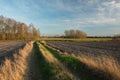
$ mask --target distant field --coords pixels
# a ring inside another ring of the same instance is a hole
[[[97,55],[99,56],[101,54],[113,55],[117,57],[118,57],[118,60],[120,56],[118,56],[120,51],[120,44],[119,46],[120,42],[120,41],[113,41],[99,42],[81,42],[67,41],[46,41],[46,44],[62,51],[62,52],[66,52],[71,53],[78,55],[85,54],[98,56]]]
[[[41,40],[62,40],[75,41],[109,41],[113,39],[111,38],[88,38],[80,39],[68,38],[41,38]]]
[[[1,61],[1,60],[5,58],[5,57],[9,57],[13,55],[13,53],[16,53],[14,52],[18,50],[26,44],[26,42],[20,41],[0,41],[0,63]]]

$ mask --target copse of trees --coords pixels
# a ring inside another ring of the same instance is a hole
[[[112,39],[115,40],[120,40],[120,34],[116,34],[118,35],[114,35]]]
[[[40,31],[38,29],[37,30],[33,24],[28,25],[28,26],[24,23],[15,21],[14,19],[8,18],[1,16],[0,17],[0,40],[30,40],[35,39],[40,37]]]
[[[79,30],[75,30],[71,29],[72,30],[65,30],[64,34],[65,32],[65,37],[68,38],[86,38],[87,36],[87,34],[86,33]]]

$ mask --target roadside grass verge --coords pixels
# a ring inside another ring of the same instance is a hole
[[[78,57],[78,59],[89,67],[93,68],[97,70],[102,70],[100,71],[104,72],[110,76],[107,76],[111,79],[109,80],[120,80],[120,65],[118,61],[113,57],[108,55],[106,55],[92,56],[82,55]]]
[[[58,61],[48,50],[47,52],[47,49],[43,46],[38,42],[38,41],[34,43],[34,47],[36,52],[35,51],[37,58],[38,56],[39,65],[42,77],[43,80],[76,80],[74,76],[67,71]]]
[[[67,54],[64,54],[54,49],[53,48],[43,44],[45,48],[49,51],[65,65],[75,74],[79,77],[80,77],[84,80],[120,80],[120,66],[115,59],[109,56],[104,56],[106,55],[100,56],[95,58],[95,55],[94,57],[82,55],[80,56],[71,55]]]
[[[62,54],[55,50],[45,45],[43,46],[49,51],[57,58],[59,59],[57,60],[59,60],[71,70],[71,72],[75,73],[78,77],[84,79],[82,80],[92,80],[92,78],[90,79],[90,77],[86,77],[87,75],[81,72],[84,72],[84,65],[80,65],[79,63],[80,63],[78,59],[74,57],[69,56],[71,55]],[[87,79],[87,78],[88,78],[89,79]]]
[[[3,64],[1,65],[0,66],[0,80],[24,80],[25,72],[26,74],[27,62],[28,57],[30,50],[31,52],[32,46],[32,42],[31,42],[27,44],[26,44],[24,48],[19,50],[18,54],[16,54],[18,53],[14,54],[14,61],[6,58]]]

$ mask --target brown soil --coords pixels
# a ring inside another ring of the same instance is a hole
[[[26,73],[25,78],[25,80],[43,80],[41,78],[40,71],[39,64],[34,52],[34,48],[33,48],[28,58],[28,64]]]

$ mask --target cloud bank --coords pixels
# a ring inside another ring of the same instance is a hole
[[[27,23],[28,24],[32,22],[33,23],[40,29],[42,34],[46,35],[51,34],[49,35],[61,34],[67,29],[79,29],[85,31],[89,35],[113,35],[117,33],[120,33],[120,0],[10,0],[12,1],[6,0],[0,0],[0,14],[3,15],[19,20],[17,21],[22,21]],[[102,34],[101,33],[102,31]]]

